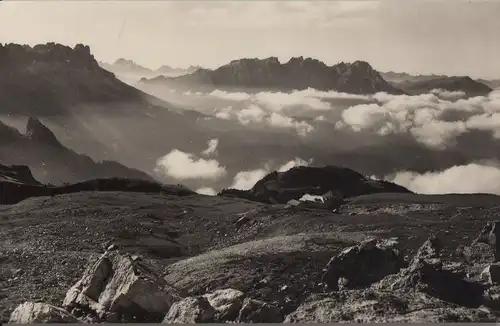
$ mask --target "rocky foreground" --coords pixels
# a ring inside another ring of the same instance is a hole
[[[34,323],[57,322],[74,323],[129,322],[179,323],[245,322],[249,323],[280,322],[290,323],[299,322],[490,322],[498,321],[500,305],[500,249],[495,240],[500,230],[500,221],[488,223],[476,239],[458,254],[464,259],[452,261],[442,256],[443,241],[432,235],[412,256],[407,256],[398,239],[370,238],[360,241],[351,235],[323,238],[324,242],[337,245],[351,241],[359,243],[343,249],[331,258],[324,268],[309,275],[309,280],[289,279],[275,294],[285,300],[263,300],[241,290],[242,286],[223,287],[221,283],[213,289],[209,286],[191,293],[181,290],[194,287],[185,276],[203,270],[205,276],[197,275],[203,284],[203,278],[217,279],[217,270],[230,260],[226,250],[215,251],[171,264],[162,275],[140,257],[123,252],[114,244],[109,245],[101,255],[90,260],[80,279],[69,288],[63,300],[58,306],[42,302],[28,301],[17,306],[10,316],[9,323]],[[238,255],[251,256],[252,251],[264,252],[272,246],[275,250],[275,261],[285,257],[284,252],[300,252],[299,245],[295,248],[290,244],[299,242],[284,238],[248,245],[245,254],[240,247]],[[287,302],[292,301],[287,290],[298,286],[302,289],[301,303],[292,311],[287,312]],[[225,286],[241,272],[233,263],[234,275],[226,274]],[[269,287],[271,280],[265,281],[268,275],[261,280],[261,288]],[[293,268],[294,259],[290,256],[287,268]],[[285,247],[277,251],[276,242]],[[220,260],[215,265],[210,260]]]
[[[273,198],[275,203],[253,201],[237,196],[202,196],[182,187],[161,185],[152,182],[123,179],[100,179],[59,187],[48,187],[38,183],[27,168],[1,166],[0,192],[12,196],[0,204],[0,309],[2,322],[152,322],[156,323],[219,322],[452,321],[497,321],[500,310],[500,251],[496,246],[500,209],[500,196],[478,194],[427,196],[415,194],[390,184],[373,183],[353,171],[335,168],[315,169],[291,169],[288,173],[272,174],[256,185],[255,190],[259,198]],[[287,199],[313,191],[335,193],[341,198],[333,207],[297,206],[286,204]],[[326,183],[322,177],[306,178],[311,172],[333,172]]]

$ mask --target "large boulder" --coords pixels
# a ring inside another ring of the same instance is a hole
[[[277,323],[283,321],[283,317],[280,309],[276,306],[266,302],[249,298],[246,298],[239,313],[238,320],[236,320],[240,323]]]
[[[396,273],[405,266],[404,260],[400,252],[397,248],[398,243],[394,240],[384,240],[370,239],[358,245],[346,249],[331,259],[324,270],[323,281],[329,290],[338,290],[339,286],[347,288],[352,288],[365,287],[384,278],[387,275]]]
[[[61,308],[45,303],[25,302],[17,307],[12,313],[10,317],[9,323],[19,324],[42,323],[77,323],[81,322],[67,311]]]
[[[245,294],[238,290],[227,288],[229,289],[222,289],[203,295],[208,301],[210,305],[216,309],[218,316],[218,321],[224,321],[235,320],[243,304],[245,298]]]
[[[163,323],[173,324],[196,323],[208,323],[215,322],[216,315],[216,311],[205,297],[201,296],[195,297],[188,297],[179,301],[174,303],[163,320]]]
[[[82,277],[67,293],[62,306],[77,315],[87,314],[100,321],[122,321],[155,322],[161,321],[172,305],[179,298],[173,289],[169,288],[164,280],[158,276],[136,256],[131,257],[108,251],[99,258],[96,262],[89,265]]]

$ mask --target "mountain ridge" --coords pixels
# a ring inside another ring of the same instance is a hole
[[[26,134],[22,134],[16,129],[7,125],[0,121],[0,160],[6,164],[21,166],[28,166],[35,171],[35,177],[44,183],[59,184],[75,182],[102,177],[127,177],[152,181],[154,179],[146,173],[135,169],[129,168],[117,162],[111,161],[96,162],[87,155],[77,153],[61,144],[52,131],[36,118],[30,116],[26,128]]]
[[[385,92],[393,94],[402,94],[403,92],[387,83],[371,65],[364,61],[356,61],[352,63],[341,63],[328,67],[324,62],[311,58],[306,58],[302,57],[293,57],[285,63],[281,63],[276,56],[263,59],[253,58],[246,58],[234,60],[227,64],[213,70],[207,69],[200,69],[191,74],[175,77],[156,77],[151,79],[143,78],[139,81],[144,84],[165,83],[173,85],[204,85],[226,87],[241,87],[298,90],[310,88],[321,90],[334,90],[342,92],[357,94],[369,94],[379,92]]]

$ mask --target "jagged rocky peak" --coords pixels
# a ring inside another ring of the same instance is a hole
[[[97,66],[98,64],[91,52],[90,47],[83,44],[77,44],[74,48],[64,45],[52,42],[44,44],[38,44],[34,46],[16,44],[12,43],[0,45],[0,63],[4,62],[10,65],[21,64],[26,65],[26,63],[45,62],[51,63],[56,62],[64,62],[67,64],[74,65]]]
[[[37,118],[29,117],[26,128],[26,135],[30,140],[39,141],[43,141],[43,142],[55,145],[60,146],[60,144],[53,132],[41,122]]]
[[[327,68],[327,65],[323,62],[317,59],[316,59],[309,57],[305,58],[302,56],[298,56],[300,57],[292,57],[285,65],[294,67],[297,66],[313,66],[318,67]]]
[[[281,65],[279,59],[276,57],[269,57],[264,59],[252,58],[245,58],[231,61],[228,65],[228,66],[235,67],[248,67],[258,65]]]

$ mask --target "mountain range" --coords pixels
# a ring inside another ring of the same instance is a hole
[[[403,94],[400,90],[394,87],[384,80],[379,73],[366,62],[358,61],[351,63],[340,63],[333,66],[329,66],[318,60],[310,58],[294,57],[285,63],[281,63],[275,56],[264,59],[246,59],[235,60],[214,70],[200,69],[191,74],[175,77],[160,76],[150,79],[144,78],[139,81],[143,84],[160,84],[195,88],[200,87],[208,87],[235,88],[239,87],[259,89],[300,90],[311,88],[319,90],[332,90],[355,94],[370,94],[378,92],[386,92],[392,94]]]

